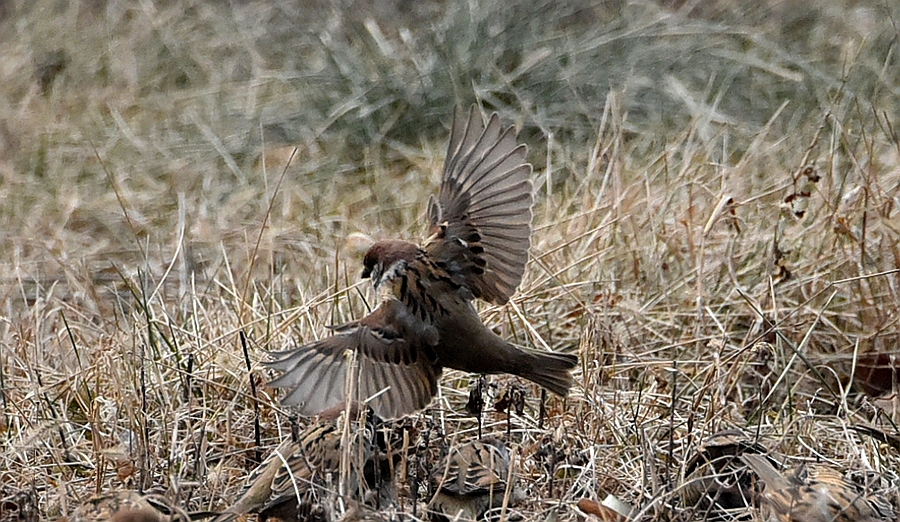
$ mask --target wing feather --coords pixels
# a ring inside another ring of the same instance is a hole
[[[473,105],[466,117],[458,112],[454,118],[443,179],[437,199],[431,198],[428,212],[431,222],[431,236],[424,246],[429,255],[444,266],[454,280],[470,289],[473,296],[499,304],[507,302],[521,281],[530,246],[533,197],[530,178],[532,167],[526,161],[527,147],[518,144],[514,128],[501,129],[499,116],[493,113],[486,125]]]
[[[349,371],[354,361],[351,355],[356,354],[357,370],[356,400],[361,402],[371,398],[368,404],[378,416],[384,419],[395,419],[424,408],[437,392],[437,381],[442,369],[428,351],[400,337],[387,325],[378,325],[381,315],[381,306],[363,320],[339,327],[335,335],[288,350],[271,354],[272,359],[265,365],[283,373],[268,384],[288,391],[281,404],[297,406],[303,415],[314,415],[348,401],[345,387]]]

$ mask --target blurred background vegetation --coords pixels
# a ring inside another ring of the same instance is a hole
[[[710,161],[722,166],[737,165],[760,140],[771,140],[774,146],[753,152],[766,169],[798,169],[808,146],[818,147],[813,157],[826,153],[829,145],[812,140],[817,128],[839,124],[850,129],[850,140],[889,131],[900,104],[896,17],[900,8],[891,2],[771,0],[761,2],[705,1],[565,1],[445,2],[433,1],[253,2],[4,0],[1,7],[0,164],[3,204],[0,226],[8,234],[46,240],[57,235],[38,216],[56,216],[70,233],[84,233],[81,246],[102,240],[115,249],[130,250],[137,236],[174,227],[178,193],[190,218],[208,217],[213,230],[259,219],[266,198],[257,197],[272,179],[254,173],[264,147],[301,146],[282,190],[322,194],[342,185],[374,182],[372,164],[384,165],[391,177],[408,170],[423,147],[441,150],[453,106],[478,102],[522,127],[539,171],[546,166],[547,137],[553,135],[554,183],[578,183],[605,123],[620,138],[619,149],[631,162],[653,157],[686,137]],[[132,193],[123,203],[134,208],[137,230],[124,232],[124,216],[113,194],[111,177]],[[321,219],[326,209],[313,208],[313,216],[291,212],[282,216],[293,223]]]

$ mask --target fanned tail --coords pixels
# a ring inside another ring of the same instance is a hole
[[[540,351],[521,347],[517,348],[529,356],[526,363],[519,368],[514,373],[545,388],[555,394],[565,398],[574,382],[571,371],[578,363],[577,355]]]

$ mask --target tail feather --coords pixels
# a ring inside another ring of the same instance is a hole
[[[579,363],[577,355],[551,352],[546,352],[525,348],[518,348],[530,356],[514,373],[545,388],[555,394],[565,398],[574,381],[570,371]]]

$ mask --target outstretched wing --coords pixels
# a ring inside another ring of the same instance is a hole
[[[486,127],[474,105],[465,119],[458,111],[454,118],[442,183],[437,200],[429,200],[430,236],[424,247],[431,258],[445,265],[457,283],[467,286],[476,297],[498,304],[506,303],[515,291],[522,278],[530,244],[533,195],[530,177],[533,167],[525,161],[527,150],[526,145],[517,145],[514,127],[501,129],[498,114],[492,114]]]
[[[285,351],[272,353],[273,360],[264,364],[283,373],[268,385],[289,389],[281,404],[298,406],[302,415],[314,415],[352,399],[361,402],[366,401],[376,414],[383,419],[396,419],[426,407],[437,392],[437,379],[441,372],[441,368],[429,350],[401,337],[396,329],[384,323],[384,310],[387,304],[383,302],[377,309],[360,321],[336,328],[335,335]],[[353,397],[347,396],[348,373],[354,363],[354,353],[356,365],[355,380],[352,384]]]

